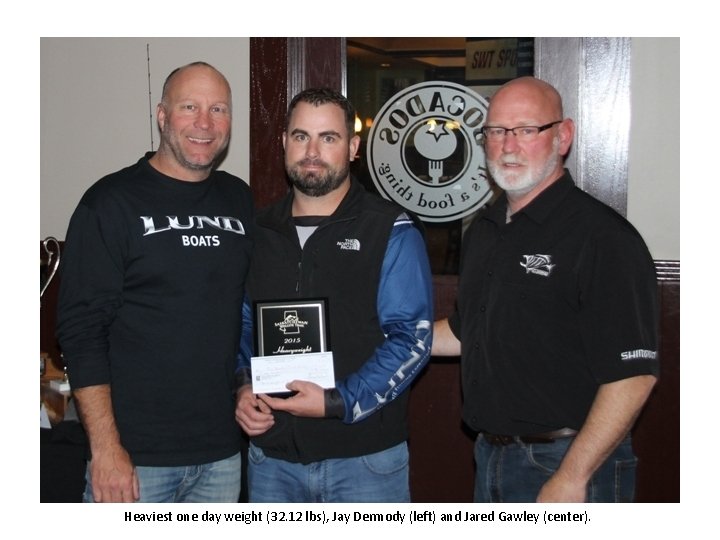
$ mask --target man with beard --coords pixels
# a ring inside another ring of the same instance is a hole
[[[360,138],[354,135],[354,108],[343,95],[328,89],[306,89],[290,102],[283,139],[286,169],[293,188],[284,199],[259,213],[256,223],[257,235],[249,279],[246,314],[251,301],[327,298],[335,388],[324,388],[310,381],[295,380],[286,385],[291,398],[252,393],[249,340],[246,334],[238,368],[239,384],[236,419],[251,438],[248,461],[249,498],[251,502],[410,502],[406,414],[409,386],[427,362],[431,348],[432,312],[431,279],[425,245],[421,234],[401,208],[365,191],[361,184],[349,176],[349,164],[357,152]]]
[[[575,133],[572,120],[563,117],[561,97],[551,85],[529,76],[508,82],[492,97],[483,131],[488,169],[504,193],[491,207],[477,215],[463,239],[456,313],[435,323],[434,355],[462,355],[463,421],[478,434],[475,446],[476,473],[475,502],[608,502],[633,501],[635,461],[629,433],[656,380],[658,305],[654,263],[640,235],[622,216],[577,188],[563,163]]]
[[[231,92],[226,78],[209,64],[200,61],[174,70],[165,82],[157,116],[161,139],[157,153],[148,153],[135,164],[101,179],[86,192],[71,219],[64,250],[57,330],[78,409],[90,442],[86,502],[238,502],[240,488],[242,434],[234,419],[234,374],[240,333],[244,284],[252,249],[251,230],[254,211],[250,189],[242,180],[215,169],[229,143],[231,124]]]

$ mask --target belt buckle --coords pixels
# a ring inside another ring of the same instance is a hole
[[[520,437],[520,440],[528,444],[550,444],[562,439],[573,437],[577,434],[577,431],[569,428],[562,428],[552,431],[528,435]]]
[[[538,436],[536,435],[531,435],[527,436],[520,436],[519,438],[523,443],[528,444],[553,444],[557,440],[549,437]]]
[[[483,433],[483,437],[492,445],[499,446],[506,446],[514,443],[515,441],[514,437],[507,435],[500,435],[487,433]]]

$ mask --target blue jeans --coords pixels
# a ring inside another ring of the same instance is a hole
[[[266,456],[261,449],[251,444],[248,453],[248,477],[249,503],[288,502],[410,502],[409,479],[409,456],[407,443],[403,443],[377,453],[351,458],[329,459],[308,464],[294,463]]]
[[[238,503],[241,486],[241,454],[237,453],[229,458],[205,464],[197,465],[170,467],[136,466],[140,489],[140,499],[136,502],[147,503],[177,503],[186,502],[209,503]],[[83,502],[93,502],[91,480],[88,466],[86,477],[87,483]]]
[[[475,455],[476,471],[474,501],[486,503],[519,502],[534,502],[542,486],[558,468],[573,438],[559,439],[552,443],[538,444],[517,443],[504,446],[492,445],[479,435],[475,444]],[[637,459],[632,450],[631,440],[628,436],[615,450],[593,476],[588,484],[586,502],[633,502]]]

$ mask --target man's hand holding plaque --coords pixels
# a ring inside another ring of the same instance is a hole
[[[293,394],[289,397],[275,397],[265,394],[261,394],[258,399],[268,406],[273,410],[278,410],[287,412],[295,416],[320,418],[325,416],[325,406],[324,389],[315,383],[301,380],[295,380],[287,384],[287,390]]]
[[[329,338],[327,328],[327,303],[322,299],[300,300],[263,302],[255,302],[255,322],[256,356],[251,358],[252,383],[254,394],[275,394],[302,391],[302,385],[298,388],[288,388],[289,383],[295,381],[312,383],[322,389],[335,387],[332,351],[329,350]]]

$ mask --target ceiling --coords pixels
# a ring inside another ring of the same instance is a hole
[[[387,67],[388,62],[393,68],[426,66],[439,67],[463,67],[465,63],[465,37],[347,37],[347,54],[349,58],[356,62],[376,67]]]

